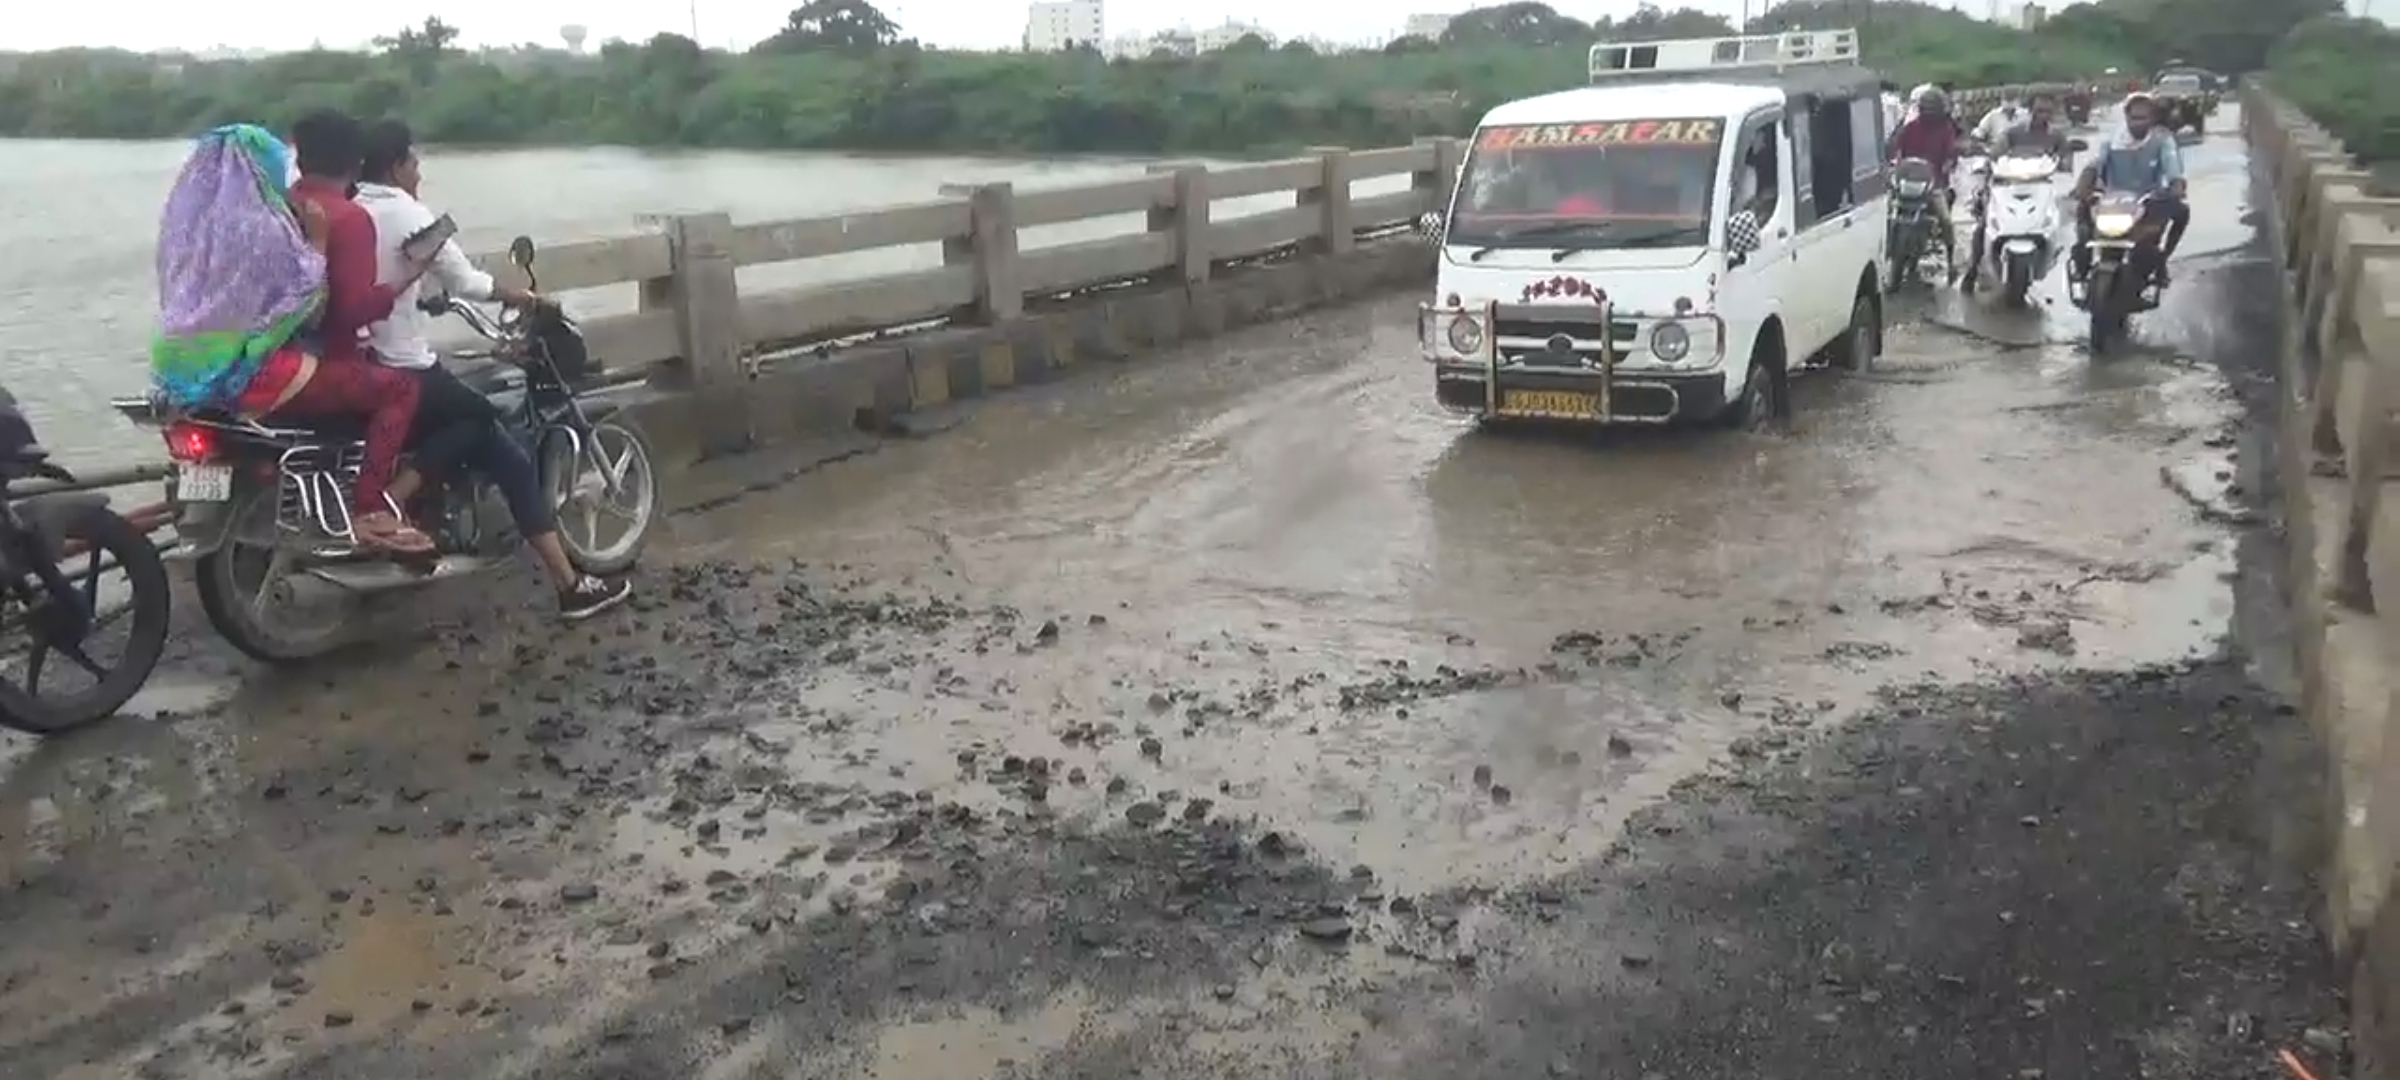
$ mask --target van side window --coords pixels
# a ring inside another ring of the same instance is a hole
[[[1851,183],[1853,200],[1857,203],[1880,197],[1886,192],[1884,145],[1889,133],[1882,130],[1885,118],[1881,101],[1876,98],[1861,97],[1851,102]]]
[[[1755,248],[1765,231],[1775,220],[1779,204],[1786,201],[1781,192],[1776,119],[1766,118],[1751,121],[1742,129],[1734,146],[1734,156],[1728,181],[1726,241],[1730,253],[1746,254]],[[1746,213],[1752,219],[1747,229],[1736,229],[1734,219]],[[1748,241],[1738,240],[1736,234],[1747,232]]]
[[[1800,115],[1796,118],[1787,113],[1783,123],[1786,136],[1792,148],[1793,162],[1793,228],[1796,233],[1810,228],[1823,216],[1818,210],[1815,192],[1816,171],[1811,168],[1813,144],[1810,111],[1805,102],[1798,102]]]
[[[1855,152],[1852,124],[1852,100],[1816,98],[1810,101],[1806,114],[1809,131],[1809,153],[1800,160],[1810,172],[1808,187],[1812,197],[1813,221],[1836,217],[1853,202],[1853,156]]]

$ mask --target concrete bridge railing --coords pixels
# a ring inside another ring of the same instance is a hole
[[[2400,653],[2400,494],[2400,442],[2394,439],[2395,416],[2400,413],[2400,193],[2360,166],[2326,130],[2253,79],[2241,91],[2241,116],[2256,181],[2254,203],[2284,276],[2289,315],[2281,383],[2281,462],[2300,703],[2329,749],[2328,923],[2334,949],[2351,981],[2359,1076],[2400,1076],[2400,900],[2393,871],[2400,859]]]
[[[769,443],[883,426],[903,414],[1062,374],[1068,369],[1426,277],[1431,261],[1421,244],[1383,241],[1442,204],[1463,160],[1464,142],[1445,138],[1379,150],[1317,150],[1304,157],[1224,168],[1160,164],[1140,178],[1029,190],[1003,183],[944,187],[936,200],[792,220],[737,224],[724,212],[652,218],[638,235],[557,245],[541,250],[534,270],[546,292],[635,284],[639,302],[633,313],[583,320],[594,354],[619,375],[643,382],[633,404],[671,466]],[[772,290],[744,290],[737,270],[796,264],[819,282]],[[1280,195],[1288,206],[1226,217],[1220,201]],[[504,280],[522,280],[501,252],[474,258]],[[1037,246],[1027,230],[1058,228],[1088,238]],[[1353,184],[1383,177],[1406,177],[1400,190],[1366,194]],[[841,276],[834,259],[877,266],[862,276]]]

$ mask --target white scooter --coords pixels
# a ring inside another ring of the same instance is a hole
[[[1976,198],[1974,235],[1962,288],[1974,292],[1982,271],[1988,266],[2000,283],[2004,303],[2013,309],[2026,307],[2031,286],[2048,274],[2062,249],[2059,239],[2062,223],[2061,200],[2053,179],[2067,171],[2069,163],[2046,152],[2010,151],[1988,159]]]

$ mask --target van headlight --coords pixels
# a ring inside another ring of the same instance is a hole
[[[2094,215],[2093,223],[2096,234],[2104,238],[2114,239],[2124,237],[2135,227],[2137,215],[2126,213],[2103,213]]]
[[[1485,330],[1479,321],[1474,316],[1461,314],[1452,318],[1447,329],[1446,337],[1451,349],[1463,355],[1474,355],[1480,351],[1484,343]]]
[[[1691,340],[1689,333],[1683,325],[1677,322],[1661,322],[1654,327],[1649,338],[1650,350],[1660,360],[1669,363],[1680,362],[1690,353]]]

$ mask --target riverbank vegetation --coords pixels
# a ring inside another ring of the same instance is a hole
[[[2270,60],[2271,81],[2276,90],[2332,132],[2355,155],[2369,163],[2400,163],[2400,32],[2376,20],[2332,16],[2305,22],[2280,43]]]
[[[1460,14],[1439,41],[1404,37],[1379,50],[1320,54],[1306,46],[1246,39],[1220,51],[1189,56],[1169,40],[1145,57],[1105,58],[1096,53],[962,52],[923,48],[867,0],[809,0],[779,33],[743,54],[706,50],[673,33],[641,43],[609,42],[588,57],[548,48],[464,51],[457,30],[435,18],[380,40],[376,53],[311,51],[246,61],[214,61],[85,50],[0,57],[0,136],[164,138],[239,119],[281,126],[309,108],[337,107],[365,117],[404,116],[430,141],[469,144],[531,143],[1041,153],[1093,152],[1238,154],[1306,145],[1392,145],[1422,134],[1461,134],[1484,109],[1515,97],[1582,84],[1591,42],[1732,34],[1735,29],[1709,13],[1645,6],[1632,16],[1587,23],[1540,3],[1507,3]],[[1858,26],[1868,61],[1902,85],[1931,80],[1973,86],[2093,76],[2109,66],[2142,71],[2172,55],[2227,71],[2251,71],[2292,24],[2340,0],[2105,0],[2068,8],[2036,32],[2011,29],[1910,0],[1797,0],[1752,23],[1753,32]]]

